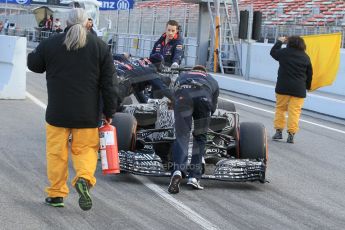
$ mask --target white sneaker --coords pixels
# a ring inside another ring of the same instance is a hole
[[[195,189],[203,190],[205,188],[200,185],[200,181],[195,178],[189,178],[187,184],[188,185],[190,185]]]

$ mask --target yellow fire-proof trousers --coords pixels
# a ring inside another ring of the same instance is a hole
[[[96,182],[94,175],[97,163],[97,152],[99,148],[99,135],[98,128],[67,128],[57,127],[47,124],[46,125],[46,146],[47,168],[47,174],[50,186],[45,189],[49,197],[65,197],[68,195],[69,191],[67,184],[68,174],[68,157],[69,135],[72,134],[71,151],[73,165],[76,175],[72,182],[73,187],[80,176],[81,177],[89,181],[90,186],[94,186]]]
[[[274,128],[277,129],[282,129],[282,131],[285,127],[286,123],[285,113],[288,112],[287,127],[287,131],[294,134],[299,131],[299,120],[301,112],[304,102],[304,98],[302,98],[286,95],[276,94],[276,106],[274,124]]]

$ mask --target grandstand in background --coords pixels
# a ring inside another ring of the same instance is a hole
[[[240,9],[249,9],[250,7],[255,11],[261,11],[263,15],[263,25],[293,25],[316,26],[345,26],[345,0],[239,0]],[[135,8],[156,8],[157,10],[172,7],[184,7],[197,8],[197,4],[187,3],[181,0],[155,0],[157,1],[145,0],[140,1],[136,0]],[[26,5],[0,3],[0,16],[5,16],[5,14],[26,14],[34,6]],[[60,5],[58,1],[52,1],[56,4],[50,3],[51,6],[56,5],[56,6]],[[40,3],[35,3],[34,7],[35,7]],[[7,4],[7,13],[5,10]]]
[[[261,37],[260,41],[268,40],[270,43],[275,42],[276,38],[283,35],[286,36],[295,34],[298,35],[305,35],[325,33],[341,32],[345,41],[345,0],[238,0],[240,10],[262,11],[262,24]],[[166,0],[154,1],[144,0],[136,3],[136,8],[141,9],[155,9],[158,11],[167,8],[178,8],[182,9],[186,7],[190,9],[197,18],[198,5],[187,3],[182,0]]]
[[[136,0],[134,9],[130,10],[114,11],[102,11],[99,20],[99,28],[103,28],[104,34],[103,39],[107,42],[112,42],[112,45],[118,47],[112,52],[130,52],[139,56],[147,56],[155,40],[165,31],[165,23],[170,19],[174,19],[178,21],[181,26],[182,35],[185,39],[185,64],[193,63],[198,58],[197,50],[200,43],[198,42],[199,16],[201,9],[198,4],[193,3],[187,3],[189,0],[170,0],[142,1]],[[262,18],[261,35],[258,41],[272,43],[280,36],[320,34],[339,32],[343,34],[342,48],[345,46],[345,0],[238,0],[239,10],[258,11],[262,11]],[[7,4],[7,9],[5,12],[5,4],[0,2],[0,21],[8,20],[15,23],[16,27],[9,35],[27,36],[29,41],[36,40],[34,38],[45,38],[48,33],[41,35],[37,35],[37,23],[30,9],[38,6],[37,4],[29,5]],[[234,21],[231,25],[236,43],[240,43],[238,36],[238,22]],[[65,23],[66,13],[56,11],[53,18],[59,18],[63,26]],[[230,60],[233,58],[231,49],[223,48],[224,58]],[[49,7],[59,9],[59,0],[46,0],[50,3]],[[223,46],[227,41],[225,27],[226,23],[222,21],[222,25],[224,40],[221,42]],[[133,44],[140,44],[144,46],[133,49]],[[226,12],[231,13],[232,9],[230,6]],[[212,44],[212,35],[210,35],[210,44]],[[208,55],[213,52],[210,48]],[[230,4],[231,0],[225,1]],[[212,26],[203,24],[202,26]]]
[[[327,25],[332,26],[336,26],[340,25],[345,26],[345,1],[341,0],[238,0],[241,9],[245,9],[252,7],[254,11],[261,11],[263,14],[263,24],[268,25],[293,25],[316,26],[323,26]],[[162,0],[158,1],[142,1],[137,3],[137,7],[142,8],[151,8],[155,7],[160,8],[176,6],[181,6],[192,5],[180,0]]]
[[[254,10],[261,11],[263,14],[263,20],[264,24],[271,25],[294,25],[317,26],[323,26],[328,25],[330,26],[345,25],[344,17],[345,15],[345,2],[342,0],[276,0],[260,0],[255,1],[251,0],[240,0],[241,6],[253,6]]]

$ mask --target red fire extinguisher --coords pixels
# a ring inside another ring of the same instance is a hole
[[[116,128],[113,126],[109,124],[105,124],[99,128],[100,144],[101,163],[102,167],[102,171],[104,175],[107,174],[116,174],[120,173],[119,157],[118,152],[117,137]]]

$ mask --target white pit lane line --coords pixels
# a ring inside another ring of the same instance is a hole
[[[199,215],[199,214],[194,211],[190,208],[179,201],[160,187],[155,184],[153,184],[150,180],[146,178],[141,176],[137,176],[133,175],[133,176],[147,187],[154,192],[164,200],[175,208],[179,211],[184,214],[184,216],[188,218],[192,221],[200,225],[203,229],[210,230],[214,230],[219,229],[218,227]]]
[[[246,104],[239,102],[228,99],[223,97],[219,97],[219,99],[220,99],[237,104],[250,108],[261,111],[266,112],[271,114],[275,114],[275,112],[273,111],[267,110],[257,107]],[[309,124],[326,129],[340,133],[345,134],[345,131],[333,128],[323,125],[312,122],[302,119],[300,119],[300,122],[303,122]]]
[[[160,187],[154,184],[148,179],[147,178],[133,175],[135,178],[165,201],[171,205],[177,210],[192,221],[197,224],[201,227],[206,230],[215,230],[219,229],[218,227],[210,222],[204,218],[187,206],[173,197]],[[36,104],[40,107],[45,110],[48,106],[42,102],[37,98],[28,92],[26,92],[26,96],[30,99]]]

